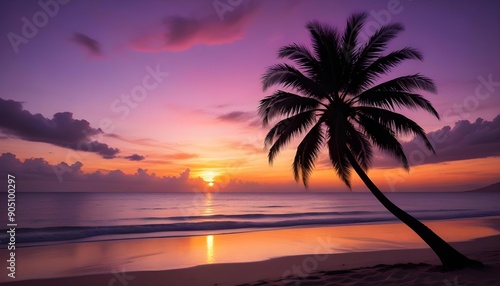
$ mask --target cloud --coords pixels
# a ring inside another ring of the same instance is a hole
[[[180,173],[179,178],[182,181],[187,181],[189,179],[190,175],[190,170],[188,167],[184,172]]]
[[[134,155],[126,156],[124,158],[129,160],[132,161],[141,161],[145,159],[145,157],[141,155],[136,154],[132,154]]]
[[[48,143],[60,147],[76,150],[96,153],[106,159],[113,159],[119,153],[119,149],[110,147],[106,144],[93,140],[94,136],[102,135],[102,129],[91,128],[89,121],[73,119],[72,113],[68,112],[61,112],[54,114],[52,119],[46,118],[40,114],[33,114],[28,111],[23,109],[22,103],[12,100],[5,100],[0,97],[0,129],[4,134],[14,136],[27,141]]]
[[[56,165],[50,165],[47,161],[42,158],[33,158],[27,159],[23,162],[16,158],[15,154],[9,153],[3,153],[0,157],[0,172],[12,174],[15,176],[20,176],[29,180],[57,180],[56,174],[54,170],[57,168],[66,168],[71,169],[76,172],[80,172],[83,165],[79,162],[70,165],[63,163]]]
[[[99,42],[92,38],[84,34],[76,32],[73,36],[71,40],[87,51],[91,56],[99,57],[102,56],[102,52],[101,47]]]
[[[199,157],[199,154],[189,153],[182,153],[183,152],[179,153],[171,154],[163,156],[164,158],[172,160],[183,160],[197,158]]]
[[[262,129],[262,121],[259,117],[255,112],[236,111],[232,111],[218,116],[215,118],[218,120],[228,122],[243,123],[247,123],[249,127],[256,128]]]
[[[490,157],[495,156],[500,156],[500,113],[491,121],[484,120],[479,117],[474,123],[467,120],[456,121],[453,127],[445,126],[435,131],[427,133],[427,136],[431,142],[436,152],[436,155],[425,149],[423,142],[419,139],[415,138],[408,142],[403,142],[402,145],[411,166],[426,164],[438,163],[450,161],[473,159]],[[394,167],[399,166],[396,161],[386,155],[379,155],[375,161],[375,166],[380,167]]]
[[[453,127],[445,126],[435,131],[426,133],[429,140],[436,151],[435,155],[430,151],[426,149],[422,140],[417,138],[401,143],[404,151],[411,166],[441,163],[451,161],[485,158],[488,157],[500,156],[500,113],[491,121],[484,120],[479,117],[474,123],[467,120],[456,121]],[[377,150],[374,154],[373,163],[373,167],[378,168],[393,168],[402,166],[397,161],[388,155]],[[325,151],[320,157],[316,165],[318,169],[331,169],[331,163]]]
[[[191,172],[188,167],[177,176],[160,176],[150,172],[146,169],[138,168],[134,174],[127,174],[120,170],[102,171],[102,170],[89,173],[82,172],[83,164],[79,162],[69,165],[63,162],[55,165],[50,164],[44,158],[30,158],[23,161],[19,159],[12,153],[5,153],[0,155],[0,173],[5,174],[10,174],[23,179],[23,192],[44,192],[48,191],[55,192],[168,192],[189,192],[195,194],[196,191],[204,191],[207,187],[206,181],[199,177],[191,177]],[[231,178],[226,178],[216,191],[229,190],[234,191],[251,189],[248,187],[256,184],[232,180]],[[5,178],[0,178],[0,182],[7,179]]]
[[[121,141],[140,146],[157,147],[159,147],[163,149],[169,149],[175,151],[177,150],[173,148],[168,146],[169,144],[152,139],[145,138],[137,139],[133,139],[125,138],[117,134],[109,133],[104,134],[105,137],[113,138]]]
[[[223,121],[232,121],[243,122],[253,118],[256,116],[254,112],[234,111],[227,113],[217,116],[217,119]]]
[[[186,191],[198,184],[198,179],[189,178],[189,169],[183,172],[178,176],[169,177],[163,176],[158,176],[153,173],[149,173],[148,170],[139,168],[134,174],[126,174],[120,170],[105,171],[97,171],[90,173],[86,173],[82,171],[83,164],[79,162],[69,165],[63,162],[56,165],[52,165],[42,158],[32,158],[21,161],[13,153],[5,153],[0,156],[0,172],[22,177],[25,185],[23,191],[42,191],[46,190],[61,191],[97,191],[101,190],[108,191],[137,191],[136,187],[144,186],[140,189],[146,189],[150,191],[182,190]]]
[[[225,144],[226,148],[234,150],[242,151],[245,155],[246,156],[250,155],[255,156],[261,156],[261,154],[266,153],[267,153],[267,151],[264,147],[264,138],[260,135],[259,135],[252,138],[250,137],[245,141],[232,141],[228,142]]]
[[[446,126],[436,131],[427,134],[433,145],[436,151],[436,156],[428,156],[423,160],[418,159],[425,153],[421,149],[422,143],[420,139],[415,139],[402,145],[410,160],[417,164],[422,160],[422,164],[469,159],[482,158],[500,155],[500,113],[491,121],[484,120],[480,117],[473,123],[467,120],[462,120],[455,123],[454,127]]]
[[[254,17],[257,10],[256,4],[252,1],[245,5],[241,5],[226,13],[223,22],[215,12],[203,17],[189,17],[177,15],[165,17],[163,20],[163,26],[156,29],[156,31],[146,33],[138,37],[130,43],[130,48],[135,51],[146,52],[175,51],[181,51],[189,49],[197,45],[219,45],[233,42],[243,38],[245,29]]]

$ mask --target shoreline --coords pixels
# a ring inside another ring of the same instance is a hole
[[[302,265],[307,269],[327,272],[373,266],[380,264],[392,265],[402,263],[426,263],[437,266],[439,262],[428,246],[406,226],[401,223],[380,223],[372,224],[282,229],[243,233],[220,234],[192,237],[168,238],[149,238],[118,241],[92,242],[51,246],[32,247],[18,250],[16,255],[18,276],[13,284],[11,278],[0,277],[0,284],[13,285],[88,285],[98,281],[107,285],[117,279],[126,279],[132,275],[149,284],[133,283],[127,280],[127,285],[166,285],[154,283],[154,279],[166,280],[170,285],[233,285],[266,279],[279,280],[285,271],[295,273],[294,265]],[[480,251],[500,251],[500,217],[433,221],[424,222],[435,232],[453,245],[467,245],[463,251],[477,256]],[[250,267],[252,273],[261,273],[256,276],[249,275],[245,267]],[[202,281],[185,281],[193,277],[201,277]],[[223,282],[232,278],[245,279],[243,281]],[[74,284],[80,280],[88,281],[83,284]],[[207,281],[216,281],[212,284],[206,284]],[[335,262],[343,261],[343,265]]]
[[[327,227],[332,226],[371,223],[399,222],[369,193],[356,192],[344,193],[302,193],[290,194],[264,193],[262,198],[255,193],[207,193],[201,197],[192,210],[182,209],[168,201],[180,200],[189,207],[197,194],[180,193],[175,196],[149,193],[148,201],[138,203],[137,208],[128,209],[119,203],[126,201],[132,204],[137,204],[137,195],[125,195],[121,193],[109,193],[72,196],[52,193],[49,197],[38,194],[28,194],[22,199],[25,203],[23,223],[18,226],[19,233],[16,239],[18,247],[26,247],[95,241],[112,240],[194,236],[261,231],[268,229],[277,229],[311,227]],[[457,195],[441,192],[434,192],[424,195],[417,193],[388,193],[386,194],[422,221],[439,221],[451,219],[467,219],[500,216],[500,211],[495,203],[500,197],[489,194],[480,196],[463,194]],[[89,204],[103,199],[110,208],[117,208],[118,212],[111,212],[103,205],[96,205],[95,211],[107,215],[93,218],[91,214],[87,214],[74,224],[66,222],[64,218],[79,215],[73,212],[77,208],[79,199]],[[57,211],[60,215],[51,212],[37,216],[29,211],[29,205],[35,206],[38,201],[51,201],[58,207]],[[234,207],[238,206],[244,209],[246,200],[257,200],[245,210],[233,210],[230,203],[217,204],[219,202],[238,202]],[[290,204],[289,199],[300,201],[304,198],[307,202],[299,212]],[[287,198],[283,203],[279,203],[280,199]],[[213,209],[217,205],[222,207],[218,210]],[[446,206],[439,203],[446,200]],[[468,207],[462,204],[467,201]],[[161,206],[156,204],[162,200]],[[9,230],[4,227],[2,231]],[[125,214],[126,218],[120,218]]]
[[[191,237],[211,235],[222,235],[243,234],[247,233],[286,230],[295,229],[322,228],[326,228],[350,226],[377,225],[397,224],[401,222],[395,218],[388,220],[382,220],[366,221],[349,223],[327,224],[309,224],[270,228],[248,228],[221,230],[217,230],[217,229],[207,233],[196,233],[185,235],[158,235],[164,232],[141,233],[139,237],[135,234],[109,235],[99,235],[105,237],[114,237],[107,239],[92,239],[95,237],[91,237],[79,239],[41,242],[22,242],[16,244],[21,248],[46,247],[70,244],[107,242],[133,240],[150,239],[186,238]],[[498,215],[490,215],[486,216],[471,216],[429,219],[419,220],[426,224],[432,222],[441,222],[463,220],[484,220],[500,218]],[[1,246],[0,250],[4,250],[8,247]],[[2,229],[5,231],[9,229]]]
[[[424,285],[419,279],[434,281],[438,285],[446,285],[446,279],[454,285],[452,280],[458,280],[461,285],[498,285],[500,278],[499,272],[500,268],[500,235],[475,239],[471,241],[450,243],[457,249],[471,258],[482,260],[486,265],[486,269],[468,269],[445,272],[439,271],[439,260],[430,249],[381,250],[375,251],[328,254],[316,258],[317,264],[308,262],[314,260],[317,254],[288,256],[253,262],[208,264],[186,268],[158,271],[117,272],[113,273],[46,279],[39,279],[2,283],[7,286],[19,286],[36,285],[42,286],[73,285],[77,286],[90,285],[120,285],[120,277],[128,286],[143,285],[167,285],[171,286],[184,285],[198,286],[205,285],[298,285],[307,282],[307,285],[324,285],[323,282],[340,283],[335,285],[352,285],[348,281],[358,279],[357,283],[380,280],[383,285],[402,285],[403,280],[409,285]],[[408,273],[413,273],[415,281],[410,281]],[[372,277],[375,272],[379,277]],[[408,272],[401,278],[403,272]]]

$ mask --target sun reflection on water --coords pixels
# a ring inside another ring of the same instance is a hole
[[[206,196],[205,203],[203,211],[203,215],[205,216],[209,216],[213,215],[213,207],[212,194],[210,193],[206,193],[205,196]]]
[[[207,263],[210,264],[214,263],[214,236],[212,235],[207,235],[206,237],[207,255]]]

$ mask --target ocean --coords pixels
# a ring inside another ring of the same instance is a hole
[[[299,193],[16,193],[16,247],[23,247],[87,241],[97,241],[154,237],[177,237],[241,232],[296,227],[339,225],[398,221],[369,193],[320,193],[303,192]],[[399,206],[421,220],[434,220],[496,216],[500,216],[500,193],[387,193],[388,197]],[[1,249],[7,246],[6,228],[0,231]],[[0,213],[1,220],[7,219],[7,209],[2,207]],[[0,201],[4,205],[6,193]]]

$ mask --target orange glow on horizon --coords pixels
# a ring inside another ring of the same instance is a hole
[[[295,148],[291,146],[285,150],[274,164],[270,167],[267,161],[266,153],[253,154],[247,158],[236,149],[232,150],[223,149],[229,159],[214,160],[212,155],[222,150],[189,149],[181,150],[186,154],[198,154],[189,159],[184,159],[168,164],[152,158],[161,157],[163,153],[156,152],[150,154],[142,153],[147,158],[139,162],[133,162],[120,158],[112,160],[102,158],[95,154],[70,150],[44,143],[35,144],[16,139],[10,139],[3,142],[16,153],[18,159],[22,161],[32,158],[38,158],[37,153],[42,149],[51,150],[43,159],[53,166],[65,161],[70,166],[78,161],[82,163],[81,172],[86,173],[93,173],[97,171],[106,174],[115,170],[119,170],[128,175],[136,174],[139,168],[146,170],[148,174],[154,174],[158,177],[177,177],[188,168],[191,170],[189,177],[194,180],[203,180],[207,190],[211,191],[214,187],[225,186],[231,180],[269,185],[271,190],[273,185],[290,185],[296,190],[303,189],[302,185],[294,181],[290,165],[293,159]],[[368,175],[382,191],[434,191],[442,189],[462,191],[468,189],[485,186],[498,181],[498,171],[491,167],[500,165],[500,157],[481,158],[412,166],[410,172],[406,172],[401,168],[373,168],[369,170]],[[326,191],[348,191],[346,187],[338,178],[332,167],[317,163],[316,168],[310,179],[310,185],[312,190],[319,188]],[[352,178],[353,191],[362,191],[367,190],[354,172]],[[21,147],[30,151],[20,156]],[[394,186],[391,189],[391,181]]]

